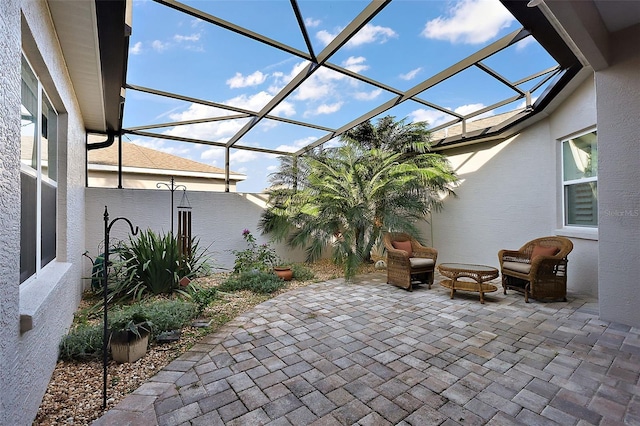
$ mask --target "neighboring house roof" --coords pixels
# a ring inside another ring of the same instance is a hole
[[[503,113],[468,121],[466,123],[466,132],[471,132],[483,129],[489,129],[504,122],[526,110],[522,108]],[[431,133],[431,138],[432,142],[442,141],[447,138],[460,136],[463,132],[462,123],[460,122],[446,128],[435,131]]]
[[[123,151],[122,160],[123,169],[133,172],[142,173],[144,169],[148,173],[183,172],[182,175],[217,177],[224,180],[225,170],[220,168],[149,148],[123,141],[122,146]],[[109,169],[115,170],[118,165],[118,144],[114,143],[111,147],[89,151],[89,166],[105,166]],[[229,171],[230,180],[241,181],[246,179],[246,175],[237,172]]]

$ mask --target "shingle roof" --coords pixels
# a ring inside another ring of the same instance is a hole
[[[123,141],[122,143],[123,151],[122,159],[124,167],[181,171],[220,174],[224,175],[225,170],[220,168],[181,157],[160,151]],[[108,148],[93,150],[89,152],[89,164],[117,166],[118,162],[118,144],[115,143]],[[230,171],[230,175],[236,175],[245,176],[240,173]]]
[[[523,111],[523,109],[519,109],[510,111],[475,120],[466,121],[466,131],[470,132],[491,127],[502,123]],[[457,123],[449,127],[432,132],[431,137],[431,141],[438,141],[450,137],[457,136],[462,134],[462,123]]]

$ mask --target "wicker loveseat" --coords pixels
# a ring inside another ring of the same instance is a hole
[[[427,284],[431,289],[434,279],[434,270],[437,258],[437,250],[423,246],[414,238],[408,234],[404,233],[384,233],[383,240],[387,255],[387,283],[395,285],[411,291],[413,278]]]
[[[566,301],[567,257],[573,248],[573,243],[569,239],[562,237],[550,236],[532,240],[528,242],[518,250],[500,250],[498,255],[500,264],[504,294],[507,294],[507,289],[513,289],[523,293],[527,304],[530,297],[536,300],[561,300]]]

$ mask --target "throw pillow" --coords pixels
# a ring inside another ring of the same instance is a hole
[[[407,252],[409,257],[412,257],[412,249],[411,242],[409,241],[393,241],[392,244],[394,248],[401,250],[403,250]]]
[[[559,249],[555,247],[548,247],[537,245],[532,249],[531,259],[535,259],[534,258],[539,255],[546,256],[552,256],[558,253]]]

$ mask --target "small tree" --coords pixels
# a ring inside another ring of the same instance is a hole
[[[414,222],[423,219],[431,210],[441,207],[440,192],[452,193],[452,186],[457,179],[448,162],[443,156],[429,152],[429,134],[425,123],[405,124],[404,120],[394,121],[393,117],[383,117],[375,126],[367,122],[342,135],[343,146],[321,150],[296,159],[282,157],[280,170],[271,177],[274,188],[270,193],[270,202],[261,219],[260,226],[264,233],[271,233],[276,240],[285,240],[291,248],[304,248],[309,262],[318,259],[327,245],[333,245],[333,261],[344,266],[345,278],[351,279],[362,262],[369,261],[372,248],[378,243],[384,230],[402,231],[419,234]]]

